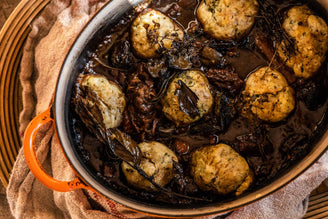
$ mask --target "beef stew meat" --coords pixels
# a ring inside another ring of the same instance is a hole
[[[197,0],[153,0],[146,10],[140,11],[131,10],[122,17],[120,21],[106,29],[103,36],[97,38],[103,40],[93,40],[83,69],[77,78],[70,108],[70,121],[74,145],[84,163],[97,179],[109,188],[139,201],[176,206],[190,206],[234,199],[243,193],[249,193],[266,185],[279,177],[304,158],[327,128],[328,118],[328,73],[326,56],[328,45],[327,14],[316,1],[245,0],[237,1]],[[233,14],[238,8],[244,8],[237,15]]]

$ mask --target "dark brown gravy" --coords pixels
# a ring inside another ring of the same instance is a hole
[[[184,143],[189,147],[183,152],[176,153],[183,168],[177,172],[173,182],[168,185],[173,191],[192,196],[204,198],[213,201],[222,201],[236,197],[232,195],[225,197],[202,192],[196,188],[189,175],[188,162],[190,154],[197,147],[224,142],[230,145],[246,158],[255,175],[255,181],[249,191],[255,190],[277,178],[298,162],[308,153],[327,127],[328,91],[328,83],[327,60],[314,78],[308,80],[298,79],[291,84],[295,91],[296,101],[296,107],[289,117],[282,122],[271,124],[258,121],[250,122],[238,115],[238,100],[240,92],[231,94],[225,90],[220,90],[224,97],[221,101],[222,108],[221,117],[212,118],[215,114],[211,113],[191,126],[177,127],[163,116],[160,109],[160,102],[151,105],[154,115],[146,120],[153,119],[149,124],[141,123],[144,121],[137,120],[140,130],[129,128],[124,121],[120,129],[127,132],[138,142],[145,140],[154,140],[162,142],[176,152],[180,150],[179,141]],[[168,15],[182,26],[194,42],[213,47],[223,55],[223,59],[226,63],[221,68],[232,70],[237,73],[243,81],[249,73],[262,66],[268,65],[270,62],[254,44],[254,33],[263,31],[260,22],[262,18],[257,18],[256,23],[250,34],[240,42],[217,42],[202,32],[202,28],[197,22],[195,11],[199,1],[193,0],[154,0],[150,7],[158,10]],[[185,204],[194,204],[202,201],[180,199],[176,197],[169,197],[160,193],[150,193],[133,189],[126,184],[124,177],[120,173],[119,161],[110,161],[106,155],[105,148],[85,127],[71,108],[71,123],[75,146],[85,164],[96,177],[108,187],[135,199],[152,202],[155,200],[159,203],[172,204],[176,203]],[[107,35],[102,42],[91,42],[98,48],[90,53],[90,57],[84,68],[84,73],[95,73],[104,75],[120,84],[123,90],[127,93],[127,86],[133,74],[139,70],[131,66],[127,68],[115,64],[111,58],[114,48],[121,42],[129,42],[129,24],[135,16],[134,11],[130,15],[126,15],[120,23],[108,31]],[[146,66],[149,61],[137,58],[128,47],[131,56],[123,56],[119,61],[123,63],[133,62]],[[269,1],[274,7],[284,9],[296,4],[306,3],[306,1],[274,1]],[[142,79],[152,81],[157,92],[163,81],[147,73]],[[316,3],[309,3],[309,7],[317,13],[327,21],[327,17],[322,8]],[[164,69],[161,76],[165,77],[175,71],[180,71],[169,65],[162,63],[159,68]],[[106,68],[102,65],[97,64],[94,58],[95,54],[103,58],[106,65],[114,66],[122,70]],[[192,68],[198,68],[205,72],[210,68],[197,59],[192,64]],[[220,89],[213,86],[213,94]],[[125,48],[122,45],[115,48]],[[112,45],[109,51],[105,50]],[[132,99],[128,103],[132,104]]]

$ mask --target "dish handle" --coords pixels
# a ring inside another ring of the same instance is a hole
[[[94,190],[88,186],[78,178],[71,181],[59,181],[48,175],[42,167],[36,156],[36,147],[34,143],[36,135],[38,131],[42,126],[50,121],[54,123],[54,121],[51,115],[52,107],[49,107],[46,111],[42,113],[37,116],[30,122],[25,131],[23,141],[23,147],[25,159],[31,171],[38,180],[47,187],[55,191],[63,192],[67,192],[72,191],[78,189],[83,189]]]

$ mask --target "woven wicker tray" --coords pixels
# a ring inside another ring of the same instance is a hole
[[[9,17],[0,32],[0,112],[0,179],[3,185],[6,187],[8,183],[10,173],[21,144],[18,129],[18,123],[19,113],[21,106],[20,90],[18,74],[19,70],[19,65],[22,54],[22,48],[25,40],[30,30],[30,25],[33,20],[44,7],[48,4],[50,0],[22,0]]]
[[[7,187],[11,170],[12,170],[18,151],[21,146],[20,137],[18,131],[19,117],[19,113],[22,107],[21,102],[21,91],[18,74],[22,53],[22,49],[27,36],[31,29],[30,25],[33,20],[39,13],[51,0],[21,0],[19,4],[8,18],[0,32],[0,179],[3,185]],[[328,218],[328,186],[322,185],[313,192],[310,198],[310,202],[308,211],[305,217],[310,219],[319,218]],[[0,7],[4,5],[4,3],[0,3]]]

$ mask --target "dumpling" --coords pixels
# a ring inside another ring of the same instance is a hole
[[[203,147],[198,149],[192,153],[191,164],[191,174],[193,177],[195,182],[202,190],[207,191],[213,191],[223,195],[235,192],[236,195],[239,195],[245,191],[251,184],[253,180],[253,176],[251,171],[246,160],[228,145],[220,143],[222,144]]]
[[[174,175],[173,167],[173,163],[178,161],[178,159],[173,151],[163,144],[158,142],[153,141],[151,142],[143,142],[138,145],[142,154],[142,158],[140,163],[140,167],[148,176],[153,177],[154,182],[163,187],[171,181]],[[133,168],[127,163],[123,161],[122,165],[122,169],[128,183],[134,187],[146,190],[156,190],[155,186],[150,182],[142,176]]]
[[[197,14],[198,20],[202,23],[205,32],[209,34],[215,38],[219,40],[238,40],[245,36],[249,32],[253,25],[255,20],[255,16],[257,15],[259,8],[258,2],[254,0],[202,0],[197,10]]]
[[[282,120],[288,116],[290,112],[294,109],[295,105],[294,93],[293,89],[289,86],[285,78],[282,74],[275,70],[269,67],[263,67],[253,73],[247,78],[245,88],[243,92],[243,98],[244,106],[242,110],[242,116],[250,118],[255,116],[262,120],[270,122],[277,122]]]
[[[292,46],[288,41],[282,41],[278,46],[278,52],[281,59],[285,62],[288,67],[292,68],[296,76],[306,78],[312,76],[320,67],[325,59],[328,46],[328,42],[327,38],[328,34],[328,28],[326,23],[321,17],[314,15],[312,11],[305,5],[303,6],[295,6],[289,10],[286,18],[283,23],[283,28],[288,35],[294,42]]]
[[[209,83],[205,75],[201,71],[195,70],[190,70],[181,73],[176,76],[172,81],[169,86],[165,96],[162,98],[163,109],[162,109],[165,116],[177,124],[188,124],[196,121],[203,117],[211,108],[213,104],[213,98],[209,88]],[[194,109],[185,109],[189,106],[183,106],[182,102],[183,102],[182,98],[190,98],[185,101],[187,102],[189,101],[192,106],[188,107]],[[195,98],[187,97],[179,97],[179,95],[183,95],[188,92]]]
[[[184,32],[172,19],[158,11],[153,9],[147,9],[138,16],[133,22],[131,28],[131,39],[133,47],[137,55],[143,58],[152,58],[157,56],[161,53],[161,49],[170,49],[174,41],[183,41],[184,37]]]
[[[121,89],[117,84],[113,82],[108,80],[105,76],[99,75],[80,75],[79,79],[80,88],[86,91],[89,90],[97,97],[94,98],[98,101],[94,101],[90,98],[86,97],[83,103],[89,108],[98,108],[100,115],[94,115],[97,117],[102,119],[103,124],[105,129],[111,128],[115,128],[119,126],[122,121],[123,117],[123,113],[126,105],[125,95]]]

